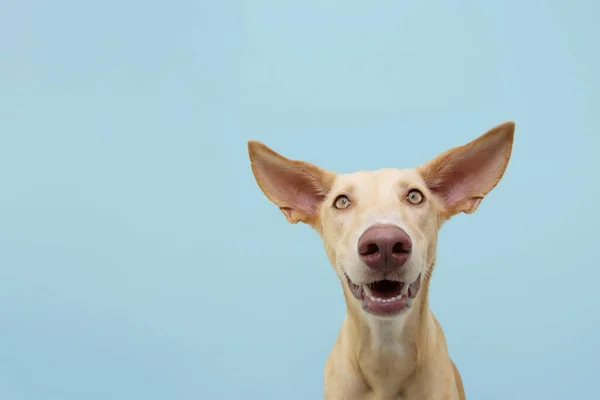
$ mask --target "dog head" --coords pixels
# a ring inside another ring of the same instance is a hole
[[[321,235],[329,259],[344,287],[348,301],[357,301],[366,313],[386,318],[396,316],[411,308],[412,301],[419,295],[422,280],[431,274],[434,263],[438,232],[444,222],[452,216],[462,212],[469,214],[477,209],[481,201],[497,184],[503,175],[511,154],[515,125],[511,121],[496,127],[466,145],[457,147],[414,169],[386,169],[339,174],[324,170],[310,163],[288,159],[278,154],[260,142],[250,141],[248,145],[252,169],[259,186],[265,194],[283,213],[290,223],[302,222],[312,226]]]

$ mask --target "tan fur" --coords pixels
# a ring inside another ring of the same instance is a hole
[[[409,170],[389,169],[341,174],[326,171],[309,163],[287,159],[259,142],[249,141],[249,150],[252,169],[259,186],[269,199],[278,206],[290,223],[303,222],[309,224],[321,235],[328,258],[341,282],[346,302],[347,313],[325,367],[324,398],[332,400],[352,399],[395,400],[465,400],[465,394],[461,377],[448,352],[444,334],[428,305],[429,284],[435,263],[438,232],[444,222],[457,213],[473,213],[484,197],[495,187],[504,173],[511,153],[515,123],[507,122],[492,129],[469,144],[452,149],[418,168]],[[421,287],[410,308],[393,317],[378,317],[364,311],[359,300],[352,295],[346,277],[359,286],[380,277],[361,262],[356,249],[358,238],[370,226],[381,223],[397,225],[411,237],[413,245],[411,257],[394,279],[409,283],[421,278]],[[425,201],[418,205],[408,203],[405,196],[413,188],[424,193]],[[347,196],[351,205],[344,211],[331,206],[340,194]]]

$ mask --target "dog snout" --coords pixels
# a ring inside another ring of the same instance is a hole
[[[358,242],[358,252],[361,260],[369,267],[376,270],[385,271],[391,271],[402,267],[409,258],[412,250],[412,241],[406,232],[397,226],[391,225],[379,225],[368,228],[361,236]]]

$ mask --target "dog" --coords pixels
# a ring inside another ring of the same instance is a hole
[[[443,224],[458,213],[471,214],[478,208],[482,200],[498,183],[504,174],[512,152],[515,124],[510,121],[499,125],[467,144],[450,150],[414,169],[386,169],[339,174],[325,170],[307,162],[288,159],[258,141],[248,141],[248,149],[251,167],[256,181],[268,199],[280,209],[291,224],[302,222],[314,228],[322,238],[327,256],[342,285],[346,304],[346,313],[340,331],[325,365],[324,399],[329,400],[462,400],[466,398],[461,376],[449,355],[443,330],[428,305],[428,288],[435,264],[438,233]]]

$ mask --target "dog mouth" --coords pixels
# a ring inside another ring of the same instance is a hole
[[[379,316],[395,316],[405,311],[411,307],[412,301],[417,295],[420,287],[421,275],[419,275],[415,281],[410,283],[392,280],[381,280],[362,285],[358,285],[352,282],[346,274],[346,276],[350,290],[355,298],[362,301],[362,308],[368,313]]]

